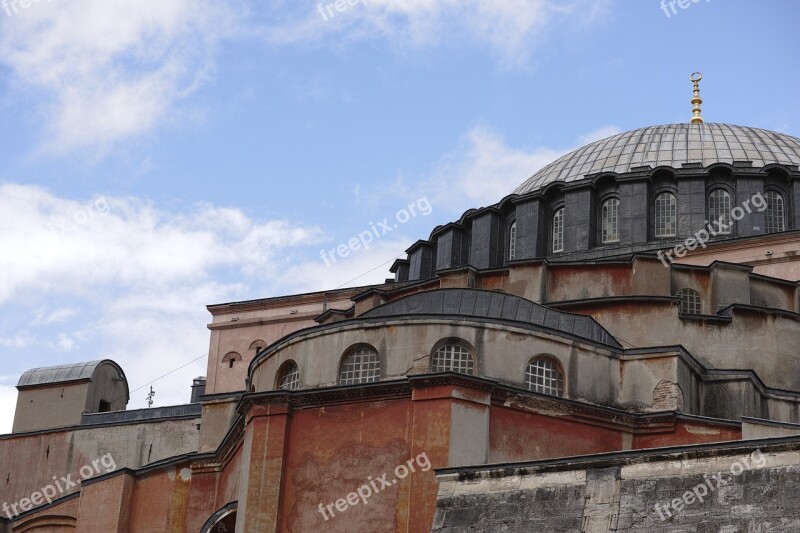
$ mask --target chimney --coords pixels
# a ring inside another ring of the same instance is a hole
[[[199,403],[199,397],[205,393],[206,381],[206,376],[200,376],[193,380],[191,396],[191,403]]]

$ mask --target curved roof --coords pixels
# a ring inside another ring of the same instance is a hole
[[[622,133],[594,142],[565,155],[541,169],[516,189],[513,193],[522,194],[536,190],[552,182],[567,182],[579,180],[590,174],[602,172],[625,173],[634,167],[647,166],[653,167],[664,166],[679,168],[685,163],[700,163],[705,167],[718,162],[731,164],[735,161],[750,161],[758,168],[773,163],[800,165],[800,138],[762,129],[715,123],[699,124],[676,124],[647,127]]]
[[[455,288],[424,291],[407,296],[367,311],[357,318],[371,318],[410,315],[442,315],[487,318],[520,322],[548,328],[611,346],[621,347],[617,340],[590,316],[578,315],[555,310],[538,304],[521,297],[501,292],[472,289],[461,289]]]
[[[36,368],[28,370],[22,375],[17,385],[18,388],[23,387],[87,380],[91,379],[97,367],[105,363],[115,366],[119,370],[121,378],[125,378],[121,368],[112,360],[106,359],[66,365]]]

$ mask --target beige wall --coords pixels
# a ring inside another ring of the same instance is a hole
[[[81,467],[107,454],[111,454],[118,468],[128,467],[134,469],[167,458],[196,451],[199,443],[199,432],[196,425],[201,421],[197,418],[165,421],[71,428],[67,430],[43,432],[21,435],[10,435],[0,439],[0,469],[3,473],[4,482],[0,484],[0,501],[13,502],[38,490],[55,476],[61,477],[70,474],[74,480]],[[4,483],[7,475],[9,482]]]
[[[330,309],[349,309],[353,304],[349,297],[361,290],[355,290],[342,293],[335,293],[324,299],[321,293],[309,302],[304,302],[304,297],[297,297],[297,301],[287,298],[230,306],[213,306],[209,308],[213,315],[212,323],[207,326],[211,330],[207,373],[206,394],[244,391],[247,374],[247,368],[257,350],[249,348],[254,341],[260,340],[269,345],[294,331],[318,325],[313,319],[321,314],[325,304]],[[242,361],[236,361],[232,368],[223,359],[231,352],[237,353],[242,357]]]
[[[79,383],[19,390],[18,393],[16,409],[12,431],[15,433],[76,425],[80,423],[82,413],[85,409],[90,382]]]
[[[312,333],[288,342],[259,363],[252,374],[256,391],[266,391],[275,389],[276,374],[286,361],[296,361],[300,370],[301,389],[336,385],[341,358],[352,347],[362,343],[370,344],[378,351],[382,362],[382,380],[399,379],[411,373],[429,372],[429,355],[443,338],[460,338],[476,350],[478,375],[520,387],[525,387],[525,371],[531,357],[547,353],[558,359],[565,372],[567,397],[609,405],[639,407],[651,405],[655,386],[661,380],[676,381],[676,353],[654,356],[651,364],[644,356],[640,362],[633,361],[626,363],[626,372],[633,376],[632,382],[623,384],[620,356],[613,351],[552,334],[501,325],[473,323],[463,320],[389,320],[378,325],[361,324],[333,327],[323,332]],[[672,361],[664,363],[663,356]]]

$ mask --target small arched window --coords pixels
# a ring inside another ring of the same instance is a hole
[[[223,364],[227,364],[229,368],[233,368],[235,362],[243,360],[240,354],[236,352],[228,352],[222,359]]]
[[[601,226],[602,230],[601,239],[602,244],[606,244],[619,242],[619,229],[618,218],[619,200],[615,198],[607,199],[602,205],[601,210]]]
[[[731,196],[726,190],[720,189],[715,189],[709,194],[708,201],[709,222],[713,224],[718,221],[722,223],[715,225],[720,227],[716,232],[719,234],[731,234]]]
[[[375,382],[379,380],[381,368],[379,354],[372,347],[361,347],[353,350],[344,357],[340,365],[339,380],[339,384],[344,385],[350,385]]]
[[[287,362],[283,367],[279,375],[278,388],[284,390],[296,390],[299,386],[299,369],[296,363],[292,362]]]
[[[564,208],[562,207],[555,211],[552,221],[552,253],[558,253],[563,252],[564,248]]]
[[[679,291],[677,295],[680,299],[680,314],[702,314],[702,302],[699,293],[693,289],[685,288]]]
[[[669,192],[665,192],[658,195],[655,199],[654,211],[655,233],[655,237],[672,237],[676,236],[677,230],[677,204],[675,196]]]
[[[765,233],[773,233],[785,231],[784,199],[782,195],[775,191],[767,191],[764,195],[766,201],[765,220]]]
[[[472,375],[475,375],[475,362],[474,358],[468,349],[461,345],[453,343],[441,346],[434,352],[431,363],[431,372],[454,372]]]
[[[539,393],[562,397],[564,390],[564,375],[558,362],[553,358],[549,356],[537,356],[529,361],[526,371],[525,380],[528,390]]]
[[[257,352],[262,349],[266,347],[267,345],[265,341],[261,339],[257,339],[251,343],[249,347],[249,350]]]
[[[509,231],[509,249],[508,260],[515,260],[516,244],[516,220],[511,225]]]

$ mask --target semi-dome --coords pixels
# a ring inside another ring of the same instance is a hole
[[[736,161],[749,161],[757,168],[774,163],[800,165],[800,138],[763,129],[716,123],[698,124],[673,124],[647,127],[622,133],[594,142],[565,155],[544,167],[518,187],[514,192],[522,194],[536,190],[552,182],[567,182],[579,180],[589,175],[604,172],[625,173],[636,167],[648,166],[652,167],[663,166],[679,168],[686,163],[701,163],[704,167],[716,163],[732,163]]]

